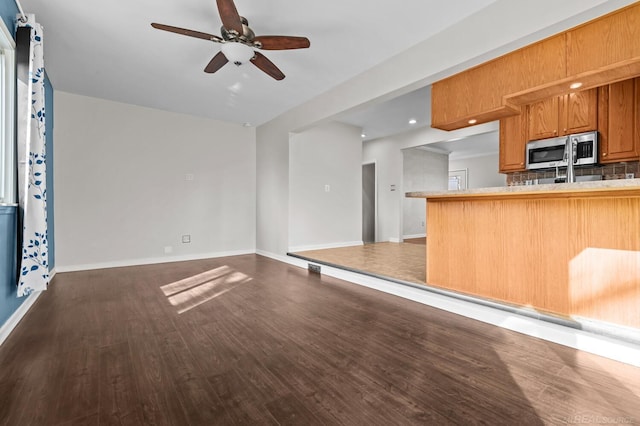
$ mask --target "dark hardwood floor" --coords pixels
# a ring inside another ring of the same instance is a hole
[[[524,425],[596,423],[640,424],[640,369],[499,328],[318,274],[254,255],[209,260],[59,274],[0,349],[0,425],[130,425],[337,424],[360,425],[449,424]]]

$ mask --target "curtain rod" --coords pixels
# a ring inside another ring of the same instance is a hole
[[[20,0],[14,0],[16,5],[18,8],[21,15],[22,16],[18,19],[23,23],[25,23],[29,20],[28,19],[19,1]]]

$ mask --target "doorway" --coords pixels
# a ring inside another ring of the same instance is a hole
[[[362,239],[364,244],[376,242],[376,163],[370,163],[362,165]]]

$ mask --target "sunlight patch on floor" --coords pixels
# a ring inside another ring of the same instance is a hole
[[[225,265],[163,286],[162,285],[161,289],[172,305],[177,307],[179,315],[200,305],[216,298],[228,292],[245,283],[250,282],[252,278]]]

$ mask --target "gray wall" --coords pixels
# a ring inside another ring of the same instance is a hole
[[[337,122],[322,125],[292,136],[290,145],[289,198],[290,232],[289,251],[299,251],[317,248],[362,244],[362,145],[359,128]]]
[[[478,188],[491,187],[506,186],[506,175],[498,173],[499,163],[499,153],[492,153],[485,156],[480,156],[462,159],[451,159],[449,162],[449,170],[457,170],[468,169],[468,178],[467,185],[469,189]]]
[[[449,160],[448,155],[431,152],[418,148],[410,148],[402,151],[403,157],[403,192],[439,190],[446,190],[448,179],[448,166]],[[424,199],[406,198],[403,201],[403,238],[409,238],[422,236],[426,235],[426,204]]]
[[[402,192],[401,188],[402,170],[402,154],[397,141],[392,138],[385,138],[363,143],[363,163],[376,162],[378,183],[377,194],[378,211],[376,237],[377,242],[399,240],[400,228],[400,211]],[[391,190],[391,185],[395,186],[395,191]]]
[[[466,128],[451,132],[447,132],[427,127],[416,129],[405,133],[370,141],[363,142],[363,163],[377,162],[378,196],[378,206],[377,241],[398,241],[403,237],[402,217],[403,204],[405,200],[403,182],[403,157],[402,150],[442,141],[451,138],[464,138],[473,134],[497,131],[497,122],[493,122],[482,125]],[[390,190],[395,185],[395,191]]]
[[[57,265],[59,271],[126,264],[149,263],[255,251],[255,199],[256,189],[255,130],[239,125],[60,92],[56,92],[55,103],[55,177],[56,202],[55,206]],[[181,236],[187,234],[191,236],[190,244],[182,244]],[[171,253],[165,253],[165,247],[172,247]],[[194,176],[192,180],[187,180],[188,173]]]

